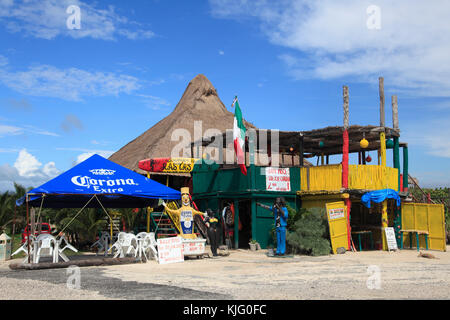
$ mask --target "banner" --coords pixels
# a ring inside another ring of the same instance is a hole
[[[288,168],[265,167],[266,183],[266,191],[280,191],[287,192],[291,191],[290,180],[290,172]]]
[[[164,264],[180,262],[184,262],[183,248],[182,239],[179,237],[171,237],[169,238],[163,238],[157,240],[158,254],[159,263]]]
[[[138,165],[140,169],[150,172],[181,173],[189,173],[193,170],[195,162],[199,160],[195,158],[155,158],[151,159],[147,159],[139,161]]]

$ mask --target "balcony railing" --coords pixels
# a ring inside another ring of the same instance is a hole
[[[388,188],[398,190],[398,169],[376,165],[349,165],[348,189],[376,190]],[[301,191],[340,191],[342,188],[342,165],[326,165],[324,166],[311,167],[307,168],[305,167],[301,168]]]

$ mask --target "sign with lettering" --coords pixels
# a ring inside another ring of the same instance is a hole
[[[345,216],[345,208],[344,207],[340,208],[333,208],[328,210],[329,220],[333,220],[346,217]]]
[[[194,165],[199,159],[195,158],[154,158],[150,159],[147,159],[139,161],[138,165],[140,169],[151,172],[179,173],[189,173],[193,171]]]
[[[157,239],[158,255],[159,263],[164,264],[180,262],[184,262],[183,248],[182,239],[179,237],[171,237],[167,238]]]
[[[265,167],[266,183],[266,191],[280,191],[287,192],[291,191],[290,180],[290,173],[289,168]]]
[[[183,239],[183,251],[184,255],[201,255],[205,253],[205,247],[206,239]]]
[[[390,227],[386,227],[385,230],[385,232],[388,248],[389,251],[394,250],[398,250],[397,241],[396,241],[394,228]]]

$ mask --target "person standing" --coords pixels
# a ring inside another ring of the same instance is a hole
[[[204,221],[206,224],[208,228],[208,236],[210,240],[211,251],[212,251],[213,256],[218,256],[217,252],[219,236],[219,220],[214,216],[214,212],[210,209],[206,209],[207,215],[208,214]]]
[[[288,211],[285,204],[284,198],[277,197],[272,207],[258,203],[256,204],[259,206],[272,211],[274,216],[274,220],[276,229],[277,243],[276,255],[282,256],[285,254],[286,246],[286,231],[288,215]]]

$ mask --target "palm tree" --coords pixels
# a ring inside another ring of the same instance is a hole
[[[6,191],[0,195],[0,232],[1,234],[6,227],[6,226],[10,223],[13,216],[13,208],[12,204],[13,196],[10,192]]]

